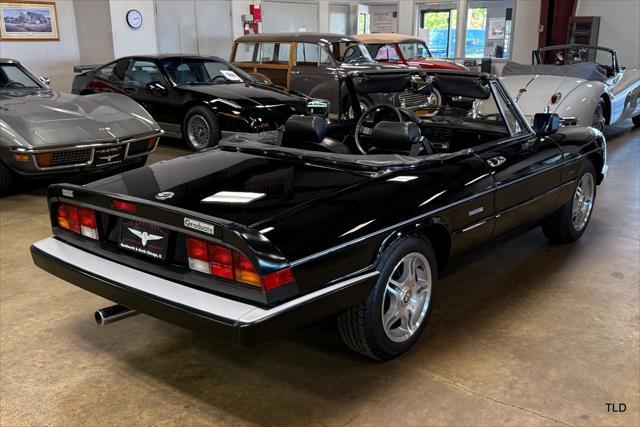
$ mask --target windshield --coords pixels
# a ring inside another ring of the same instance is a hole
[[[221,84],[238,83],[250,81],[253,82],[253,78],[243,71],[224,61],[220,60],[204,58],[172,58],[161,61],[162,66],[170,77],[177,85],[192,84]]]
[[[423,58],[428,58],[432,57],[431,53],[424,42],[404,42],[399,44],[403,57],[404,55],[405,60],[409,60]]]
[[[334,57],[338,62],[344,63],[375,62],[364,44],[357,42],[337,42],[332,44],[329,46]]]
[[[596,63],[603,67],[613,67],[613,55],[611,51],[592,47],[580,46],[570,46],[559,48],[548,48],[539,50],[540,60],[541,64],[566,65],[580,63]]]
[[[27,88],[31,89],[36,88],[41,88],[42,86],[20,67],[16,64],[0,64],[0,89],[18,89]]]

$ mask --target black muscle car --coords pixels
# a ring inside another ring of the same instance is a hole
[[[87,94],[102,92],[124,93],[143,105],[161,126],[168,136],[184,139],[187,145],[195,151],[216,145],[221,137],[231,132],[260,132],[275,129],[286,121],[292,114],[306,114],[309,97],[259,82],[245,72],[220,58],[180,55],[155,55],[126,57],[75,76],[72,89],[74,93]]]
[[[382,103],[364,112],[356,111],[357,120],[328,124],[318,116],[292,116],[281,131],[255,135],[240,135],[223,141],[219,147],[108,178],[85,186],[55,185],[49,188],[48,199],[54,235],[31,246],[36,265],[78,286],[121,304],[95,312],[100,325],[140,312],[235,343],[252,344],[327,316],[337,315],[340,333],[348,347],[375,360],[388,360],[411,348],[424,329],[433,301],[434,286],[448,258],[458,252],[538,224],[550,240],[563,243],[578,239],[587,227],[595,201],[596,187],[606,176],[606,140],[597,129],[578,127],[560,128],[558,115],[539,114],[530,127],[495,76],[455,71],[403,70],[351,73],[345,78],[356,107],[358,94],[383,89],[427,91],[434,86],[449,104],[435,107],[439,113],[420,120],[413,112]]]

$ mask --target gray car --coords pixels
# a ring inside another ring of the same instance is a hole
[[[65,179],[98,175],[142,166],[146,161],[147,155],[155,149],[162,131],[158,125],[142,106],[124,95],[103,93],[87,96],[82,96],[51,90],[42,79],[35,76],[17,61],[12,59],[0,59],[0,196],[10,192],[15,182],[26,178],[49,178],[53,176]]]

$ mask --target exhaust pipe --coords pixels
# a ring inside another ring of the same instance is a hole
[[[98,326],[105,326],[114,322],[125,319],[140,313],[130,309],[121,305],[114,305],[109,307],[103,308],[96,311],[94,316],[96,322]]]

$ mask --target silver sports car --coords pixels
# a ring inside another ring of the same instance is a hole
[[[635,126],[640,126],[640,70],[627,68],[619,64],[616,50],[603,47],[572,44],[546,47],[532,51],[533,65],[525,65],[509,62],[503,69],[502,81],[525,116],[531,121],[535,113],[545,112],[558,113],[564,125],[591,126],[601,131],[605,125],[612,125],[623,120],[631,118]]]
[[[0,196],[8,193],[17,179],[45,177],[64,175],[64,179],[123,170],[143,166],[148,154],[154,150],[163,131],[145,109],[128,97],[117,94],[103,93],[87,96],[74,95],[49,89],[42,79],[35,76],[17,61],[10,59],[0,59]]]

